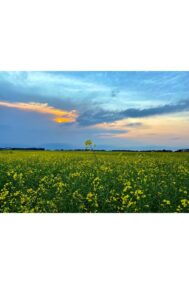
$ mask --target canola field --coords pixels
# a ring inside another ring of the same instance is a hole
[[[30,213],[34,212],[53,213],[63,212],[68,213],[87,212],[96,213],[100,212],[115,213],[123,212],[127,213],[144,212],[189,212],[189,153],[152,153],[137,152],[133,153],[121,152],[88,152],[32,151],[0,151],[0,212],[20,212]]]

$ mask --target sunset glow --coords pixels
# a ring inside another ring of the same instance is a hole
[[[70,111],[70,112],[55,108],[51,106],[50,107],[47,103],[43,103],[45,104],[30,102],[32,103],[16,103],[4,102],[0,101],[0,106],[18,109],[24,111],[37,112],[43,114],[51,115],[55,118],[52,120],[58,123],[65,123],[74,122],[76,119],[77,115],[76,111]]]
[[[0,146],[17,145],[28,145],[32,146],[49,145],[55,145],[59,148],[82,148],[84,140],[93,139],[97,145],[97,149],[144,149],[153,148],[160,149],[164,148],[173,149],[188,147],[189,135],[189,72],[82,72],[47,72],[0,72],[0,127],[1,135]]]

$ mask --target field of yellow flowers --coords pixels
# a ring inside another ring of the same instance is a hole
[[[118,152],[84,152],[18,151],[0,151],[0,212],[113,212],[189,212],[189,153],[150,153],[138,152],[134,153]]]

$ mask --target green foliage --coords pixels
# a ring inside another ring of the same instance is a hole
[[[93,150],[94,145],[93,144],[92,140],[88,139],[90,140],[86,140],[84,144],[85,144],[85,148],[88,149]],[[96,145],[95,144],[95,146],[96,146]]]
[[[128,153],[98,152],[95,157],[91,151],[86,153],[80,152],[43,152],[9,151],[4,151],[0,156],[0,212],[166,212],[189,212],[189,153]],[[88,146],[92,144],[86,141]]]

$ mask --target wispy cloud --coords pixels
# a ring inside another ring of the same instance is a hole
[[[59,93],[61,89],[65,91],[75,92],[83,90],[93,92],[103,92],[110,91],[109,87],[101,83],[102,84],[92,81],[88,80],[84,78],[78,78],[72,75],[68,72],[46,72],[38,71],[28,72],[23,71],[19,72],[2,72],[1,76],[2,78],[15,86],[26,88],[38,87],[39,88],[45,89],[46,86],[50,87],[54,87],[58,88]]]
[[[64,110],[60,109],[50,106],[46,103],[40,104],[42,103],[29,102],[31,103],[12,102],[8,102],[0,101],[0,106],[5,107],[18,109],[24,111],[36,112],[38,113],[50,115],[53,117],[53,121],[54,121],[57,123],[66,123],[75,122],[78,115],[76,111],[75,110],[69,111]]]

